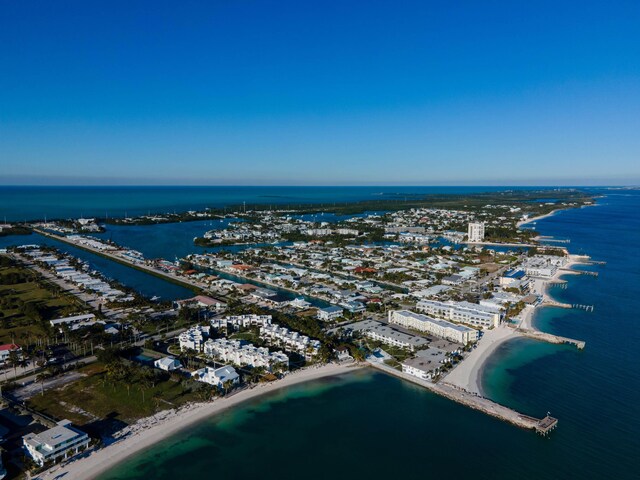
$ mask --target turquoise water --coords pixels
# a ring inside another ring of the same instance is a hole
[[[265,479],[304,477],[313,479],[365,477],[416,478],[456,477],[490,479],[638,478],[637,458],[640,451],[640,377],[637,359],[640,331],[638,327],[637,300],[640,296],[640,245],[635,238],[640,230],[640,196],[636,191],[626,195],[609,195],[596,207],[564,212],[537,223],[542,234],[571,239],[571,251],[589,254],[608,265],[594,268],[600,272],[600,278],[568,276],[569,289],[552,292],[561,301],[596,305],[594,314],[577,310],[543,309],[535,319],[537,325],[551,332],[586,340],[586,350],[520,339],[500,346],[483,377],[484,388],[493,399],[538,417],[549,411],[560,419],[559,427],[548,439],[511,426],[441,398],[399,380],[379,373],[360,374],[294,387],[209,420],[176,435],[116,467],[100,480],[200,478],[244,479],[258,477]]]
[[[120,217],[154,213],[181,212],[189,210],[202,210],[208,207],[221,207],[246,203],[249,209],[253,205],[302,205],[312,203],[324,203],[328,204],[366,200],[405,198],[414,195],[434,193],[469,193],[498,191],[508,189],[525,189],[534,187],[496,187],[480,186],[458,187],[422,187],[418,186],[370,187],[279,187],[199,186],[183,187],[153,186],[83,187],[5,186],[0,186],[0,220],[19,221],[48,218],[106,217]]]

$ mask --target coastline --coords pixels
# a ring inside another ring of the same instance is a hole
[[[328,364],[320,367],[312,367],[289,374],[282,379],[266,384],[260,384],[256,386],[225,397],[219,398],[212,402],[192,404],[179,409],[160,412],[154,416],[145,418],[127,427],[120,437],[108,446],[98,449],[91,449],[67,463],[57,465],[34,478],[42,480],[61,478],[68,480],[84,480],[93,479],[106,472],[133,455],[153,446],[159,442],[193,424],[223,412],[240,404],[287,387],[328,377],[341,375],[364,368],[363,365],[348,365]]]
[[[477,347],[454,369],[446,376],[444,377],[443,382],[465,390],[469,392],[484,396],[481,379],[487,362],[500,345],[508,341],[520,336],[516,330],[505,325],[502,325],[494,329],[487,331],[479,341]]]
[[[578,260],[583,256],[569,254],[567,264],[560,269],[549,279],[535,279],[534,288],[542,298],[541,304],[534,306],[526,306],[520,314],[519,321],[515,327],[502,325],[492,330],[486,331],[475,349],[460,364],[444,377],[442,382],[481,396],[485,394],[482,388],[482,380],[486,366],[490,358],[500,345],[510,340],[527,336],[526,333],[535,333],[546,334],[534,326],[533,320],[535,312],[540,308],[553,306],[562,308],[566,306],[552,298],[549,292],[552,283],[561,281],[563,275],[574,275],[580,273],[572,270],[573,266],[582,263]],[[548,214],[532,218],[522,224],[549,217],[564,209],[558,209]]]
[[[564,210],[563,208],[559,208],[552,211],[546,214],[537,216],[535,217],[527,218],[526,220],[522,220],[516,223],[516,227],[519,228],[527,224],[531,223],[536,222],[543,219],[554,216],[558,211]]]

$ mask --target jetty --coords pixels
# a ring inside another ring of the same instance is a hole
[[[544,341],[555,344],[564,344],[573,345],[580,350],[584,349],[586,345],[585,341],[560,336],[538,331],[534,330],[524,329],[517,330],[524,336],[538,340]]]
[[[389,366],[374,361],[369,363],[371,367],[425,388],[439,395],[468,407],[482,412],[493,417],[512,424],[521,428],[533,430],[541,434],[545,435],[557,425],[558,420],[548,415],[543,418],[537,418],[522,414],[510,408],[495,402],[480,395],[472,393],[448,383],[433,383],[405,373]]]
[[[569,309],[573,308],[573,305],[571,304],[558,302],[553,300],[547,299],[546,299],[539,305],[542,306],[550,306],[560,308]]]

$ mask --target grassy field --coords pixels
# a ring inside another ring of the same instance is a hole
[[[114,420],[124,423],[131,423],[140,418],[152,415],[158,411],[179,406],[191,401],[203,400],[200,395],[183,386],[181,382],[168,379],[144,390],[144,395],[139,386],[124,382],[113,382],[108,379],[104,364],[97,363],[79,369],[86,376],[78,381],[47,391],[42,395],[36,395],[28,401],[29,406],[57,419],[66,418],[79,425],[86,425],[107,419]]]
[[[46,335],[44,323],[51,319],[80,311],[84,308],[76,298],[68,294],[56,292],[56,287],[40,277],[37,273],[19,265],[0,266],[0,343],[19,343],[27,341],[31,337]]]

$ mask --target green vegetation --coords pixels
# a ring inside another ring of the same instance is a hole
[[[105,418],[130,423],[164,409],[177,407],[188,402],[209,399],[215,391],[207,385],[184,378],[176,374],[173,375],[118,358],[114,358],[107,362],[100,362],[78,369],[86,376],[78,381],[47,391],[45,395],[36,395],[28,401],[30,407],[55,418],[67,418],[80,426]]]
[[[54,318],[74,314],[87,308],[74,297],[61,291],[59,287],[47,281],[37,273],[15,262],[7,257],[0,256],[0,312],[0,343],[23,342],[31,343],[33,337],[47,336],[51,333],[48,321]]]
[[[333,213],[342,215],[357,214],[369,211],[395,211],[414,208],[431,208],[461,210],[476,212],[489,204],[496,205],[507,205],[519,207],[533,216],[543,215],[559,208],[566,208],[573,204],[579,206],[593,201],[593,197],[577,189],[567,188],[563,189],[517,190],[471,194],[398,194],[390,193],[383,195],[381,199],[339,203],[335,202],[316,204],[289,204],[276,206],[281,210],[295,210],[295,214]],[[224,215],[234,213],[246,220],[259,219],[253,212],[272,210],[274,206],[266,204],[234,205],[221,208],[207,208],[205,213],[189,212],[159,215],[155,217],[143,217],[123,219],[112,218],[96,219],[101,223],[125,225],[141,225],[204,220],[208,218],[220,218]],[[489,231],[486,236],[490,238],[495,234],[499,237],[502,233]],[[377,236],[381,232],[370,232]],[[528,237],[531,233],[523,233]],[[240,213],[247,210],[247,214]]]

